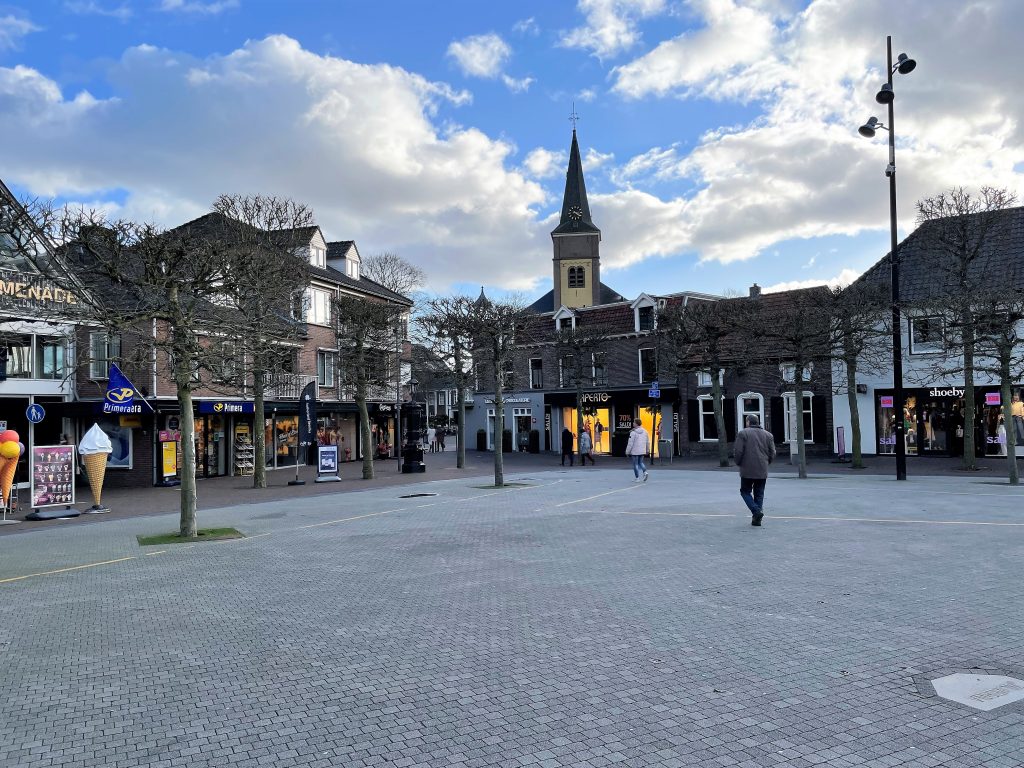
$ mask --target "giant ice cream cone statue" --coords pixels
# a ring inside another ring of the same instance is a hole
[[[85,512],[90,513],[99,513],[108,512],[109,508],[103,506],[101,502],[103,484],[108,456],[112,451],[112,445],[109,438],[98,425],[94,424],[83,437],[79,445],[79,451],[86,470],[87,476],[95,504]]]
[[[20,438],[17,432],[10,430],[0,431],[0,496],[3,502],[4,512],[4,519],[6,519],[6,512],[11,508],[11,493],[19,459],[24,451],[24,446],[19,442]]]

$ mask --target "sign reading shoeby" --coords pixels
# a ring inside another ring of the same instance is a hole
[[[101,411],[108,414],[137,414],[142,412],[142,403],[152,411],[152,406],[141,396],[138,403],[134,402],[137,389],[121,371],[116,364],[111,363],[109,368],[108,375],[108,383]]]

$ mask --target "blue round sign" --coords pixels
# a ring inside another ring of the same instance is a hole
[[[26,417],[30,423],[35,424],[42,422],[45,417],[45,410],[40,404],[31,404],[26,410]]]

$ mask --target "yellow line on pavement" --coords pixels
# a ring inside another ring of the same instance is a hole
[[[58,574],[105,565],[128,561],[137,559],[136,555],[122,558],[92,563],[64,568],[50,571],[34,573],[15,577],[0,579],[0,584],[14,582],[31,578]]]

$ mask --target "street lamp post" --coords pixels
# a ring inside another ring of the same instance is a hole
[[[890,246],[892,341],[894,392],[893,403],[895,436],[896,480],[906,480],[906,447],[904,415],[903,366],[900,299],[899,288],[899,260],[897,252],[896,174],[895,155],[894,106],[893,73],[908,74],[916,68],[916,62],[904,53],[900,54],[894,67],[892,59],[891,36],[887,36],[887,82],[882,85],[876,97],[877,103],[888,105],[888,123],[883,125],[874,115],[859,129],[859,133],[868,138],[873,138],[878,128],[888,130],[889,162],[884,174],[889,178],[890,214]]]

